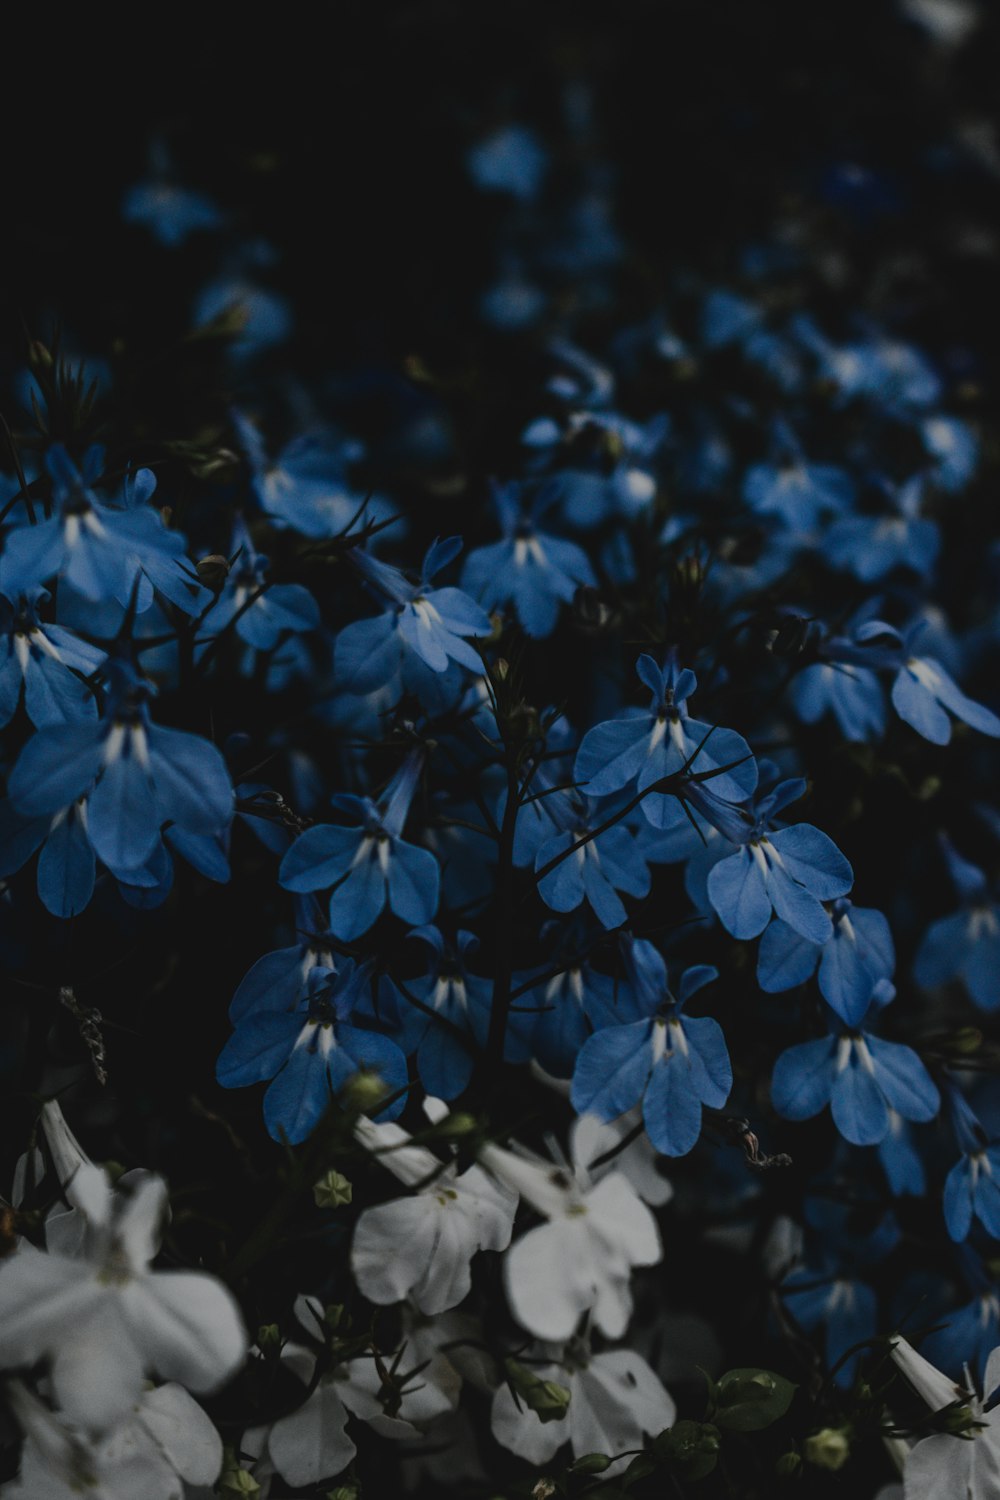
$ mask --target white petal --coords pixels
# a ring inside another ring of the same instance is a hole
[[[334,1383],[323,1380],[306,1402],[297,1411],[275,1423],[268,1436],[268,1451],[277,1470],[290,1485],[297,1488],[335,1477],[345,1468],[357,1450],[346,1432],[347,1412]]]
[[[85,1266],[76,1261],[45,1253],[23,1242],[16,1253],[0,1263],[0,1368],[31,1364],[59,1346],[67,1330],[84,1321],[105,1293]]]
[[[965,1440],[949,1434],[935,1434],[917,1443],[906,1459],[904,1474],[904,1500],[968,1500],[992,1500],[985,1491],[980,1495],[970,1488],[976,1442]]]
[[[497,1442],[529,1463],[536,1465],[547,1463],[567,1440],[570,1432],[570,1419],[568,1415],[557,1422],[542,1423],[537,1414],[522,1402],[516,1403],[509,1386],[505,1383],[496,1390],[491,1407],[491,1427]],[[569,1389],[575,1382],[561,1367],[554,1366],[532,1366],[532,1372],[542,1380],[553,1381]],[[575,1400],[575,1393],[571,1398],[571,1411]]]
[[[504,1261],[504,1281],[512,1313],[520,1324],[538,1337],[556,1342],[564,1342],[572,1336],[582,1314],[592,1307],[598,1296],[598,1276],[593,1263],[589,1237],[584,1227],[584,1216],[571,1219],[564,1217],[530,1230],[507,1251]]]
[[[591,1230],[606,1245],[609,1258],[616,1259],[620,1253],[629,1265],[645,1266],[657,1263],[662,1258],[662,1245],[655,1218],[623,1175],[613,1173],[600,1181],[587,1197],[586,1202]]]
[[[632,1350],[619,1350],[595,1356],[580,1376],[570,1413],[573,1447],[577,1456],[590,1452],[600,1452],[611,1456],[642,1446],[643,1434],[655,1436],[674,1423],[676,1412],[674,1403],[649,1365]]]
[[[58,1102],[49,1100],[42,1108],[41,1121],[57,1177],[71,1206],[88,1211],[86,1203],[78,1200],[74,1181],[80,1168],[93,1165],[68,1127]],[[104,1222],[110,1210],[110,1192],[106,1192],[107,1208],[103,1219],[94,1218],[92,1213],[87,1213],[94,1223]]]
[[[225,1286],[205,1273],[174,1271],[150,1274],[127,1284],[122,1290],[122,1300],[130,1326],[150,1370],[168,1380],[177,1380],[194,1392],[211,1392],[238,1370],[246,1355],[248,1343],[239,1309]]]
[[[144,1370],[142,1357],[128,1326],[120,1314],[117,1297],[109,1296],[82,1323],[68,1323],[54,1352],[52,1368],[52,1385],[59,1407],[74,1421],[93,1431],[106,1430],[132,1413],[141,1393]]]
[[[359,1287],[370,1301],[382,1306],[400,1301],[429,1274],[433,1263],[440,1229],[441,1208],[431,1195],[419,1194],[414,1197],[399,1199],[364,1211],[358,1220],[351,1249],[351,1267]]]
[[[212,1485],[221,1471],[223,1455],[221,1438],[207,1415],[180,1385],[170,1383],[162,1386],[146,1395],[140,1404],[136,1418],[178,1474],[190,1484]]]
[[[161,1229],[167,1206],[168,1196],[166,1182],[155,1174],[143,1174],[142,1179],[128,1198],[124,1200],[116,1227],[117,1236],[135,1273],[141,1272],[148,1266],[159,1248]]]

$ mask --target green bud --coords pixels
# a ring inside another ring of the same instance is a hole
[[[326,1500],[359,1500],[360,1492],[357,1486],[351,1485],[341,1485],[330,1491],[326,1492]]]
[[[278,1325],[273,1323],[259,1327],[256,1338],[257,1347],[263,1352],[279,1347],[281,1342],[281,1337]]]
[[[775,1468],[776,1475],[780,1478],[791,1478],[796,1476],[802,1468],[802,1460],[799,1454],[790,1450],[778,1458]]]
[[[570,1392],[553,1381],[543,1381],[528,1367],[509,1357],[503,1362],[507,1378],[518,1399],[535,1412],[543,1423],[561,1420],[566,1416],[570,1401]]]
[[[806,1439],[804,1447],[806,1460],[815,1466],[830,1471],[838,1471],[847,1461],[850,1456],[850,1435],[847,1429],[827,1427],[811,1435]]]
[[[258,1481],[246,1470],[240,1467],[227,1468],[218,1483],[218,1488],[221,1494],[227,1496],[234,1496],[255,1497],[260,1495],[261,1487]]]
[[[595,1452],[583,1455],[570,1466],[570,1472],[577,1474],[599,1474],[605,1472],[612,1465],[613,1459],[603,1454]]]
[[[705,1477],[715,1468],[721,1446],[721,1435],[717,1427],[710,1423],[701,1423],[686,1419],[680,1421],[657,1438],[654,1443],[654,1452],[667,1458],[685,1479],[695,1480]]]
[[[359,1071],[347,1083],[340,1096],[344,1107],[353,1114],[366,1114],[377,1109],[386,1096],[386,1086],[378,1074],[371,1071]]]
[[[343,1316],[344,1310],[343,1304],[328,1304],[324,1310],[324,1320],[328,1328],[332,1331],[336,1330],[339,1326]]]
[[[313,1187],[313,1194],[316,1205],[321,1208],[335,1208],[349,1204],[352,1199],[352,1186],[349,1180],[334,1169],[330,1169]]]
[[[211,554],[198,561],[195,565],[195,570],[201,583],[216,593],[220,591],[228,578],[230,566],[227,558],[220,554]]]

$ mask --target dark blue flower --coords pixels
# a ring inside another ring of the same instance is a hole
[[[990,1138],[964,1097],[954,1084],[949,1084],[947,1095],[953,1127],[962,1156],[949,1172],[945,1184],[943,1201],[945,1221],[951,1238],[957,1242],[966,1240],[975,1216],[993,1238],[1000,1241],[1000,1140]]]
[[[217,1061],[217,1079],[223,1087],[234,1088],[272,1079],[264,1098],[265,1123],[272,1138],[296,1144],[307,1138],[321,1121],[335,1096],[361,1071],[376,1072],[392,1101],[376,1118],[392,1119],[402,1111],[407,1080],[406,1061],[398,1046],[388,1038],[350,1024],[361,990],[369,983],[370,965],[355,967],[347,960],[340,971],[319,966],[309,973],[306,999],[294,1010],[252,1010],[244,1015]]]
[[[493,485],[493,496],[505,540],[476,549],[468,555],[462,574],[462,587],[488,611],[511,602],[522,626],[528,635],[540,638],[550,635],[555,627],[561,603],[571,602],[578,587],[596,582],[583,548],[540,529],[539,522],[546,507],[555,498],[552,489],[541,489],[528,516],[524,514],[518,500],[518,485]]]
[[[891,933],[885,916],[876,910],[856,907],[844,897],[831,903],[832,934],[824,945],[807,940],[780,919],[771,923],[762,934],[758,958],[757,977],[762,989],[772,994],[803,984],[819,968],[819,989],[834,1012],[849,1025],[856,1024],[867,1011],[875,982],[892,977],[895,959]]]
[[[923,988],[931,988],[959,978],[973,1002],[986,1012],[1000,1008],[1000,906],[991,895],[985,875],[979,868],[959,856],[946,839],[941,841],[951,878],[962,900],[961,909],[931,923],[923,935],[915,957],[913,971],[916,982]]]
[[[691,996],[718,976],[708,965],[690,968],[681,976],[676,999],[668,987],[666,968],[661,955],[651,944],[642,939],[634,944],[629,955],[630,975],[636,1010],[641,1019],[602,1027],[583,1043],[573,1075],[571,1101],[579,1114],[592,1113],[604,1120],[612,1120],[641,1104],[644,1124],[652,1145],[665,1155],[679,1156],[691,1151],[700,1136],[703,1105],[721,1109],[732,1087],[732,1071],[721,1028],[711,1017],[689,1018],[681,1012]]]
[[[697,689],[697,680],[690,670],[680,669],[672,656],[662,670],[651,657],[644,654],[637,659],[636,672],[652,694],[649,708],[629,710],[619,718],[595,725],[583,738],[575,762],[574,777],[592,797],[615,793],[635,781],[640,791],[689,765],[692,773],[719,772],[711,781],[718,796],[741,800],[752,793],[757,783],[757,767],[746,741],[734,731],[705,724],[688,716],[687,701]],[[654,792],[645,798],[642,805],[650,822],[660,824],[672,799]]]
[[[830,1104],[836,1127],[848,1142],[861,1146],[879,1144],[890,1129],[890,1108],[907,1121],[924,1122],[936,1116],[940,1102],[938,1091],[917,1053],[907,1046],[875,1037],[858,1024],[848,1030],[829,1012],[830,1034],[824,1039],[795,1045],[778,1056],[772,1079],[772,1101],[777,1113],[791,1120],[809,1119]],[[879,1008],[893,991],[883,980],[877,988],[873,1006]]]
[[[333,800],[337,809],[352,819],[352,826],[316,825],[299,836],[283,858],[278,877],[285,889],[305,893],[332,887],[329,905],[329,931],[341,940],[351,941],[370,929],[387,905],[395,915],[412,926],[430,923],[437,909],[439,893],[439,868],[433,854],[403,840],[402,833],[423,764],[423,752],[412,753],[378,801],[340,794]]]
[[[16,712],[23,690],[25,711],[37,728],[97,718],[96,696],[81,678],[92,675],[106,661],[105,653],[62,626],[40,622],[35,603],[23,596],[18,609],[0,595],[0,728],[7,724]]]
[[[232,551],[235,559],[216,602],[201,620],[200,635],[207,639],[215,636],[232,624],[236,634],[244,642],[258,651],[272,651],[284,634],[308,632],[316,629],[320,621],[319,608],[312,594],[301,584],[267,584],[266,579],[269,566],[267,557],[256,552],[249,532],[242,518],[237,518],[233,528]]]

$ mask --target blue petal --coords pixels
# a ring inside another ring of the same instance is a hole
[[[940,1098],[938,1090],[917,1053],[910,1047],[866,1034],[865,1039],[874,1065],[875,1079],[888,1104],[907,1121],[922,1122],[934,1119],[940,1108]]]
[[[704,1070],[704,1080],[701,1086],[701,1101],[712,1108],[723,1108],[732,1089],[733,1077],[732,1068],[723,1032],[718,1023],[711,1017],[690,1018],[686,1016],[680,1023],[690,1047],[700,1060]]]
[[[791,1047],[781,1054],[775,1063],[771,1086],[772,1103],[777,1113],[787,1119],[804,1120],[818,1114],[830,1101],[835,1079],[836,1039],[831,1036]]]
[[[279,870],[279,882],[286,889],[300,893],[318,890],[332,885],[348,871],[365,835],[363,830],[358,828],[344,828],[333,825],[316,825],[300,835],[286,852]]]
[[[437,861],[431,852],[400,840],[394,840],[388,864],[388,900],[390,908],[400,919],[410,924],[419,925],[431,922],[436,913],[439,899],[440,872]]]
[[[248,1017],[242,1021],[227,1043],[219,1057],[216,1068],[217,1081],[225,1088],[243,1087],[272,1077],[286,1060],[306,1022],[302,1013],[261,1012]]]
[[[331,892],[328,914],[330,933],[349,943],[372,927],[384,908],[387,896],[387,882],[373,845],[371,851],[351,869],[345,880]]]
[[[653,722],[647,713],[638,717],[613,720],[599,724],[588,731],[580,745],[574,768],[574,780],[585,783],[588,794],[595,796],[604,795],[621,789],[637,776],[646,764]]]
[[[607,1122],[616,1118],[639,1103],[652,1067],[652,1022],[638,1021],[621,1026],[610,1026],[595,1033],[584,1043],[576,1063],[571,1090],[571,1101],[578,1114],[593,1113]]]
[[[873,1145],[883,1140],[889,1129],[889,1117],[882,1091],[875,1079],[860,1063],[853,1051],[849,1064],[836,1076],[831,1097],[831,1106],[834,1122],[843,1137],[855,1146]]]
[[[849,863],[831,839],[819,830],[809,824],[799,824],[769,835],[770,842],[778,850],[787,872],[814,896],[821,900],[829,900],[846,894],[853,883],[853,872]]]
[[[747,848],[742,848],[733,854],[719,861],[710,872],[707,881],[707,890],[710,902],[723,924],[734,937],[744,940],[754,937],[763,931],[771,914],[771,902],[758,864]]]
[[[959,1242],[966,1240],[971,1227],[973,1212],[973,1203],[971,1181],[971,1168],[968,1158],[963,1155],[947,1174],[943,1196],[944,1219],[952,1241]]]
[[[160,820],[150,778],[134,754],[120,756],[107,767],[88,803],[89,829],[92,842],[99,857],[114,870],[128,871],[144,865],[159,843]]]
[[[692,1082],[689,1066],[680,1052],[674,1051],[665,1054],[653,1069],[643,1100],[643,1117],[647,1133],[653,1146],[665,1156],[684,1156],[696,1145],[701,1132],[702,1106]]]
[[[38,894],[43,904],[54,916],[66,919],[75,916],[86,908],[92,896],[95,882],[95,860],[94,851],[80,818],[73,811],[52,831],[44,845],[39,859],[37,875]]]
[[[187,732],[151,726],[148,732],[150,769],[161,821],[171,820],[193,833],[210,834],[227,827],[233,815],[233,792],[225,761],[220,751],[208,741]]]
[[[763,991],[770,993],[778,993],[805,983],[814,973],[823,948],[803,937],[779,918],[771,923],[762,935],[758,954],[757,981]]]
[[[103,731],[100,725],[88,723],[39,730],[25,745],[9,778],[8,792],[18,811],[28,815],[52,814],[73,803],[89,789],[101,767],[103,755]]]

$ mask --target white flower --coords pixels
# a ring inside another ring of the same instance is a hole
[[[673,1186],[658,1168],[665,1159],[656,1152],[642,1126],[642,1118],[639,1109],[632,1109],[612,1122],[604,1122],[594,1115],[580,1115],[571,1128],[571,1150],[574,1160],[586,1167],[595,1182],[612,1172],[618,1172],[627,1179],[644,1202],[656,1207],[666,1204],[673,1196]],[[592,1164],[600,1157],[616,1148],[636,1126],[640,1126],[640,1134],[606,1163],[595,1169]]]
[[[239,1311],[229,1292],[214,1277],[198,1272],[148,1270],[158,1247],[159,1228],[166,1205],[166,1184],[158,1177],[146,1174],[129,1196],[113,1193],[103,1171],[89,1164],[77,1167],[72,1182],[75,1242],[81,1219],[84,1229],[80,1255],[66,1254],[59,1224],[71,1216],[59,1215],[47,1225],[48,1254],[24,1242],[0,1267],[0,1369],[31,1365],[48,1358],[56,1403],[68,1419],[97,1432],[126,1417],[139,1397],[146,1374],[177,1381],[196,1392],[214,1391],[240,1367],[248,1347]]]
[[[523,1327],[540,1338],[561,1343],[573,1336],[582,1315],[590,1311],[594,1325],[610,1339],[623,1335],[633,1308],[629,1284],[632,1267],[656,1264],[663,1252],[654,1217],[624,1176],[614,1171],[594,1185],[580,1162],[572,1170],[518,1155],[490,1144],[479,1155],[484,1165],[542,1213],[548,1222],[530,1230],[511,1247],[504,1259],[505,1287],[512,1312]]]
[[[456,1406],[462,1380],[456,1366],[438,1346],[470,1335],[469,1321],[451,1314],[427,1325],[407,1313],[404,1318],[402,1351],[394,1371],[404,1384],[397,1416],[386,1415],[382,1395],[383,1380],[371,1353],[344,1361],[324,1373],[307,1399],[293,1412],[271,1424],[249,1430],[243,1437],[242,1449],[253,1457],[264,1456],[285,1481],[297,1489],[338,1476],[357,1452],[346,1426],[351,1416],[365,1420],[378,1435],[395,1440],[420,1437],[421,1428]],[[307,1387],[311,1384],[317,1363],[314,1350],[291,1342],[282,1348],[282,1363]],[[296,1317],[306,1330],[322,1338],[322,1310],[316,1298],[300,1296],[295,1303]],[[389,1354],[381,1361],[386,1368],[392,1367],[395,1358]],[[408,1380],[408,1371],[420,1371]]]
[[[551,1362],[530,1368],[543,1381],[553,1381],[570,1392],[569,1410],[563,1419],[543,1424],[538,1417],[523,1401],[518,1404],[506,1383],[495,1392],[491,1415],[492,1431],[498,1442],[534,1465],[547,1463],[567,1440],[576,1458],[593,1452],[612,1457],[643,1447],[643,1434],[656,1435],[673,1424],[677,1413],[674,1402],[646,1361],[632,1350],[622,1349],[591,1355],[584,1342],[575,1339],[560,1355],[550,1347],[536,1346],[528,1357],[548,1355]]]
[[[516,1196],[494,1182],[478,1165],[457,1176],[453,1165],[441,1169],[438,1159],[422,1148],[403,1144],[410,1138],[398,1127],[364,1121],[366,1144],[377,1142],[383,1150],[382,1163],[403,1181],[414,1187],[433,1176],[433,1180],[411,1195],[363,1211],[356,1226],[350,1261],[359,1289],[371,1301],[382,1306],[409,1298],[422,1313],[435,1314],[458,1305],[470,1291],[472,1258],[480,1249],[503,1250],[509,1245],[517,1202]],[[384,1149],[399,1144],[402,1149]]]
[[[131,1415],[108,1435],[95,1440],[45,1405],[15,1380],[8,1388],[9,1403],[25,1434],[19,1477],[1,1491],[6,1500],[77,1500],[81,1493],[95,1500],[183,1500],[186,1484],[211,1485],[219,1475],[223,1453],[221,1440],[205,1413],[178,1385],[165,1385],[142,1394]]]
[[[891,1355],[906,1377],[934,1412],[958,1400],[965,1400],[974,1421],[986,1424],[970,1428],[968,1436],[939,1432],[917,1442],[906,1457],[903,1478],[904,1500],[996,1500],[1000,1493],[1000,1406],[984,1414],[982,1401],[946,1377],[902,1338],[895,1338]],[[1000,1346],[989,1355],[985,1373],[985,1393],[988,1397],[1000,1384]]]

